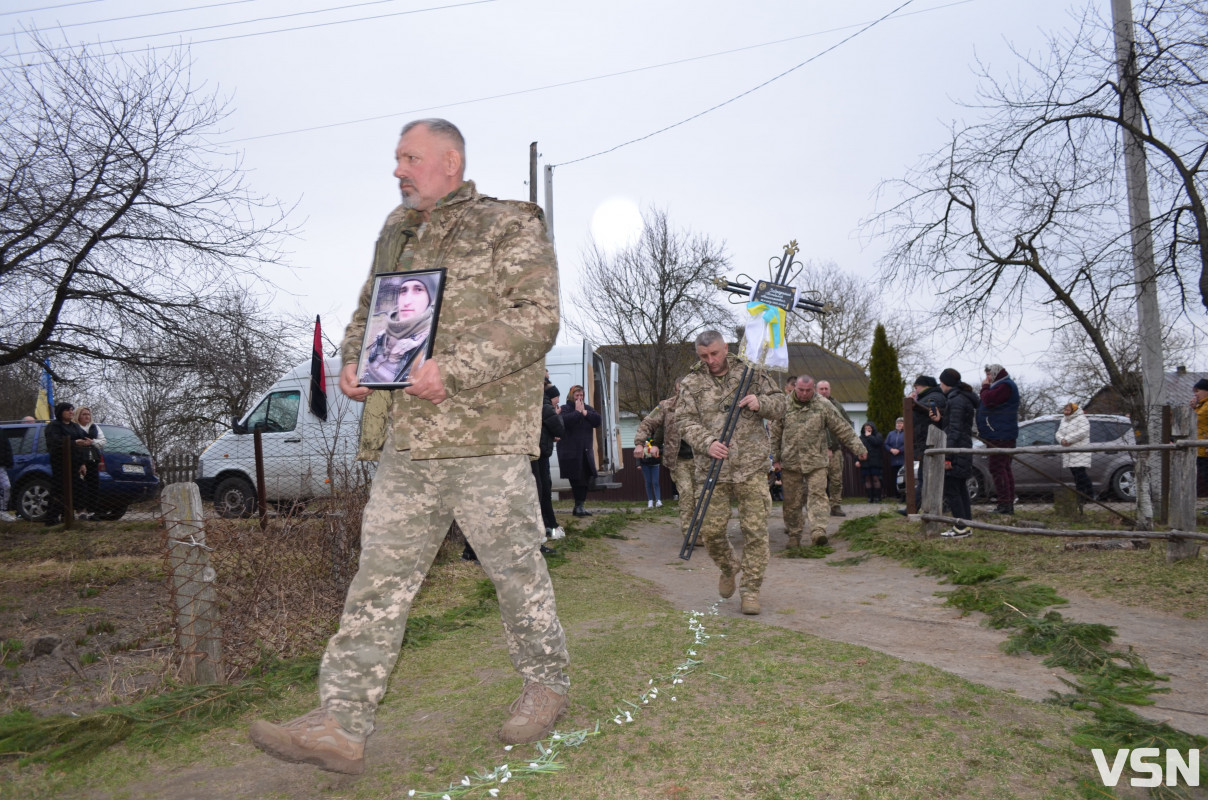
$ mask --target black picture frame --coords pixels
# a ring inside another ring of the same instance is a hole
[[[446,269],[435,269],[385,273],[375,276],[365,333],[358,361],[357,375],[360,385],[376,389],[397,389],[411,385],[411,375],[414,369],[432,356],[446,277]],[[423,294],[415,284],[422,286],[428,297],[428,306],[421,310],[414,310],[414,301]]]

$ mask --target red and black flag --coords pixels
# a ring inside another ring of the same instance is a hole
[[[315,323],[312,355],[310,385],[310,408],[313,414],[322,420],[327,421],[327,403],[325,374],[320,319],[317,314]]]

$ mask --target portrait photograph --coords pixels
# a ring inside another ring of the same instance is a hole
[[[411,375],[432,353],[445,277],[445,269],[383,273],[375,278],[365,336],[358,364],[358,378],[361,385],[377,389],[394,389],[411,385]]]

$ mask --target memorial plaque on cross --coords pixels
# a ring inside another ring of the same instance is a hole
[[[755,280],[743,275],[739,275],[739,281],[746,278],[749,284],[720,278],[714,281],[719,289],[738,299],[745,298],[746,316],[745,333],[739,345],[739,357],[744,366],[734,398],[730,403],[719,441],[728,446],[737,426],[741,411],[738,403],[748,391],[757,370],[788,371],[787,317],[791,313],[827,313],[827,306],[816,300],[805,298],[792,283],[802,271],[794,258],[799,249],[794,240],[785,246],[782,257],[770,259],[771,280]],[[713,458],[699,497],[696,502],[691,522],[685,534],[679,557],[689,561],[697,540],[702,523],[725,459]]]

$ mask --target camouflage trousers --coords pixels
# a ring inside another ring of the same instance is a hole
[[[362,518],[362,549],[358,571],[350,584],[338,632],[330,639],[321,662],[319,688],[322,705],[349,733],[364,736],[372,732],[375,713],[398,657],[411,604],[455,517],[497,592],[507,646],[513,665],[524,678],[565,693],[569,683],[565,670],[569,663],[565,636],[557,616],[551,580],[539,548],[544,539],[529,459],[521,454],[412,461],[410,451],[397,451],[388,435]]]
[[[831,507],[841,506],[844,457],[842,449],[836,449],[829,458],[826,473],[826,492]]]
[[[732,575],[732,564],[737,558],[727,535],[727,527],[730,516],[731,501],[736,499],[739,507],[739,523],[743,538],[743,552],[740,568],[742,573],[739,587],[742,595],[757,595],[762,584],[769,558],[768,514],[772,505],[765,473],[758,473],[739,483],[720,482],[715,485],[710,504],[702,521],[700,534],[709,555],[725,576]],[[704,480],[698,475],[701,485]]]
[[[781,470],[784,497],[783,514],[787,536],[802,536],[808,528],[811,541],[819,536],[825,535],[829,511],[829,502],[827,492],[828,468],[819,468],[806,473],[788,470]],[[803,515],[803,505],[806,513]]]
[[[678,503],[679,517],[681,529],[681,536],[686,535],[690,526],[695,506],[699,493],[699,487],[696,481],[694,459],[681,459],[677,460],[673,473],[673,477],[679,497]]]

